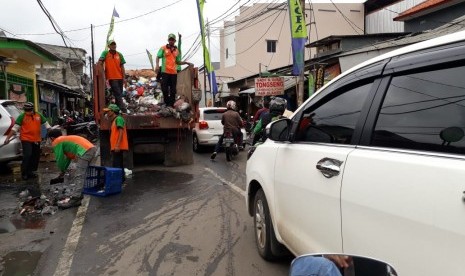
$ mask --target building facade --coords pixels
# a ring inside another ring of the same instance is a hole
[[[11,38],[4,36],[0,36],[0,63],[1,67],[0,82],[0,99],[10,99],[18,101],[20,104],[27,101],[33,102],[38,110],[39,98],[37,86],[36,70],[35,65],[48,64],[52,65],[61,59],[52,53],[41,47],[37,44],[27,40]]]
[[[90,102],[90,77],[85,73],[86,57],[86,52],[84,49],[45,44],[39,44],[41,47],[58,56],[62,60],[52,65],[42,64],[36,66],[36,71],[38,75],[38,83],[40,99],[40,109],[46,117],[50,118],[52,122],[56,122],[58,117],[62,115],[63,110],[74,111],[82,113],[86,113]]]
[[[277,4],[261,3],[241,8],[240,13],[234,20],[225,22],[223,27],[220,31],[220,48],[211,50],[220,50],[220,68],[215,74],[235,80],[284,66],[292,64],[292,59],[289,12],[286,3]],[[305,19],[308,25],[309,37],[309,42],[331,35],[352,35],[364,33],[364,7],[362,3],[350,4],[344,3],[316,3],[311,5],[306,5]],[[309,60],[315,53],[308,49],[305,58]]]

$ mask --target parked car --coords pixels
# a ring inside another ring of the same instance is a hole
[[[193,130],[193,150],[197,152],[201,151],[205,147],[209,146],[212,147],[216,145],[220,136],[223,134],[223,126],[221,122],[222,115],[227,109],[224,107],[206,107],[204,108],[199,108],[199,119],[195,126]],[[244,128],[240,128],[243,136],[244,143],[246,139],[246,133]],[[245,146],[243,143],[243,147]]]
[[[337,252],[367,256],[385,261],[395,267],[399,275],[464,275],[462,263],[465,257],[465,96],[465,30],[402,48],[363,63],[345,72],[326,85],[300,106],[291,118],[278,120],[268,125],[269,140],[255,149],[247,163],[247,207],[250,215],[254,217],[256,243],[260,255],[267,260],[275,259],[283,245],[295,255],[322,252]]]
[[[0,158],[0,165],[4,165],[10,161],[17,160],[21,160],[22,156],[21,144],[20,140],[18,136],[12,139],[8,145],[3,145],[7,135],[11,130],[15,123],[16,118],[21,114],[20,110],[15,106],[15,102],[10,100],[0,100]]]

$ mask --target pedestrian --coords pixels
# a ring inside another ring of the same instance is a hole
[[[160,48],[157,54],[156,61],[156,68],[155,70],[157,74],[161,74],[162,91],[165,104],[172,107],[175,101],[176,94],[177,74],[177,65],[182,65],[186,64],[193,67],[193,64],[185,61],[181,61],[181,56],[180,52],[178,48],[175,44],[176,40],[176,36],[173,34],[168,34],[168,43]],[[161,71],[159,64],[161,58],[162,60]]]
[[[129,150],[128,144],[127,133],[125,121],[123,117],[119,114],[120,110],[118,106],[114,104],[110,104],[108,107],[103,109],[105,114],[111,122],[110,135],[110,146],[112,157],[112,167],[119,168],[123,169],[123,182],[124,180],[124,173],[123,152]]]
[[[36,170],[37,172],[40,156],[41,128],[43,124],[48,131],[51,127],[44,116],[40,113],[34,111],[34,104],[30,102],[26,102],[23,106],[24,112],[19,115],[15,122],[15,124],[12,129],[8,134],[5,140],[4,144],[8,144],[12,136],[16,134],[19,130],[23,156],[21,167],[21,171],[22,179],[24,180],[37,177]]]
[[[63,136],[60,129],[52,129],[47,136],[52,140],[52,144],[57,166],[60,171],[60,175],[56,178],[63,178],[65,173],[69,166],[72,160],[76,160],[77,165],[70,182],[76,186],[69,199],[58,201],[58,207],[65,209],[67,208],[79,206],[83,197],[82,192],[86,179],[87,168],[92,162],[96,153],[96,147],[88,140],[80,136],[73,135]]]
[[[125,71],[124,64],[126,63],[124,58],[122,54],[116,50],[116,43],[114,40],[110,40],[108,44],[109,50],[104,50],[101,55],[98,62],[100,66],[104,66],[106,80],[108,80],[112,93],[115,98],[115,103],[121,108],[119,109],[126,110],[122,99],[123,93],[123,86],[126,82],[125,75]]]

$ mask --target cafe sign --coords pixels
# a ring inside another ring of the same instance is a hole
[[[284,78],[282,77],[267,77],[265,78],[255,78],[255,95],[258,96],[272,96],[283,95],[284,93]]]

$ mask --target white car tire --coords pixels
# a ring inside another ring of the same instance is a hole
[[[278,256],[274,255],[272,251],[272,242],[279,243],[276,239],[271,221],[271,218],[266,198],[264,193],[262,189],[257,191],[257,192],[254,198],[254,222],[255,238],[257,249],[259,253],[262,258],[268,261],[276,260]]]

